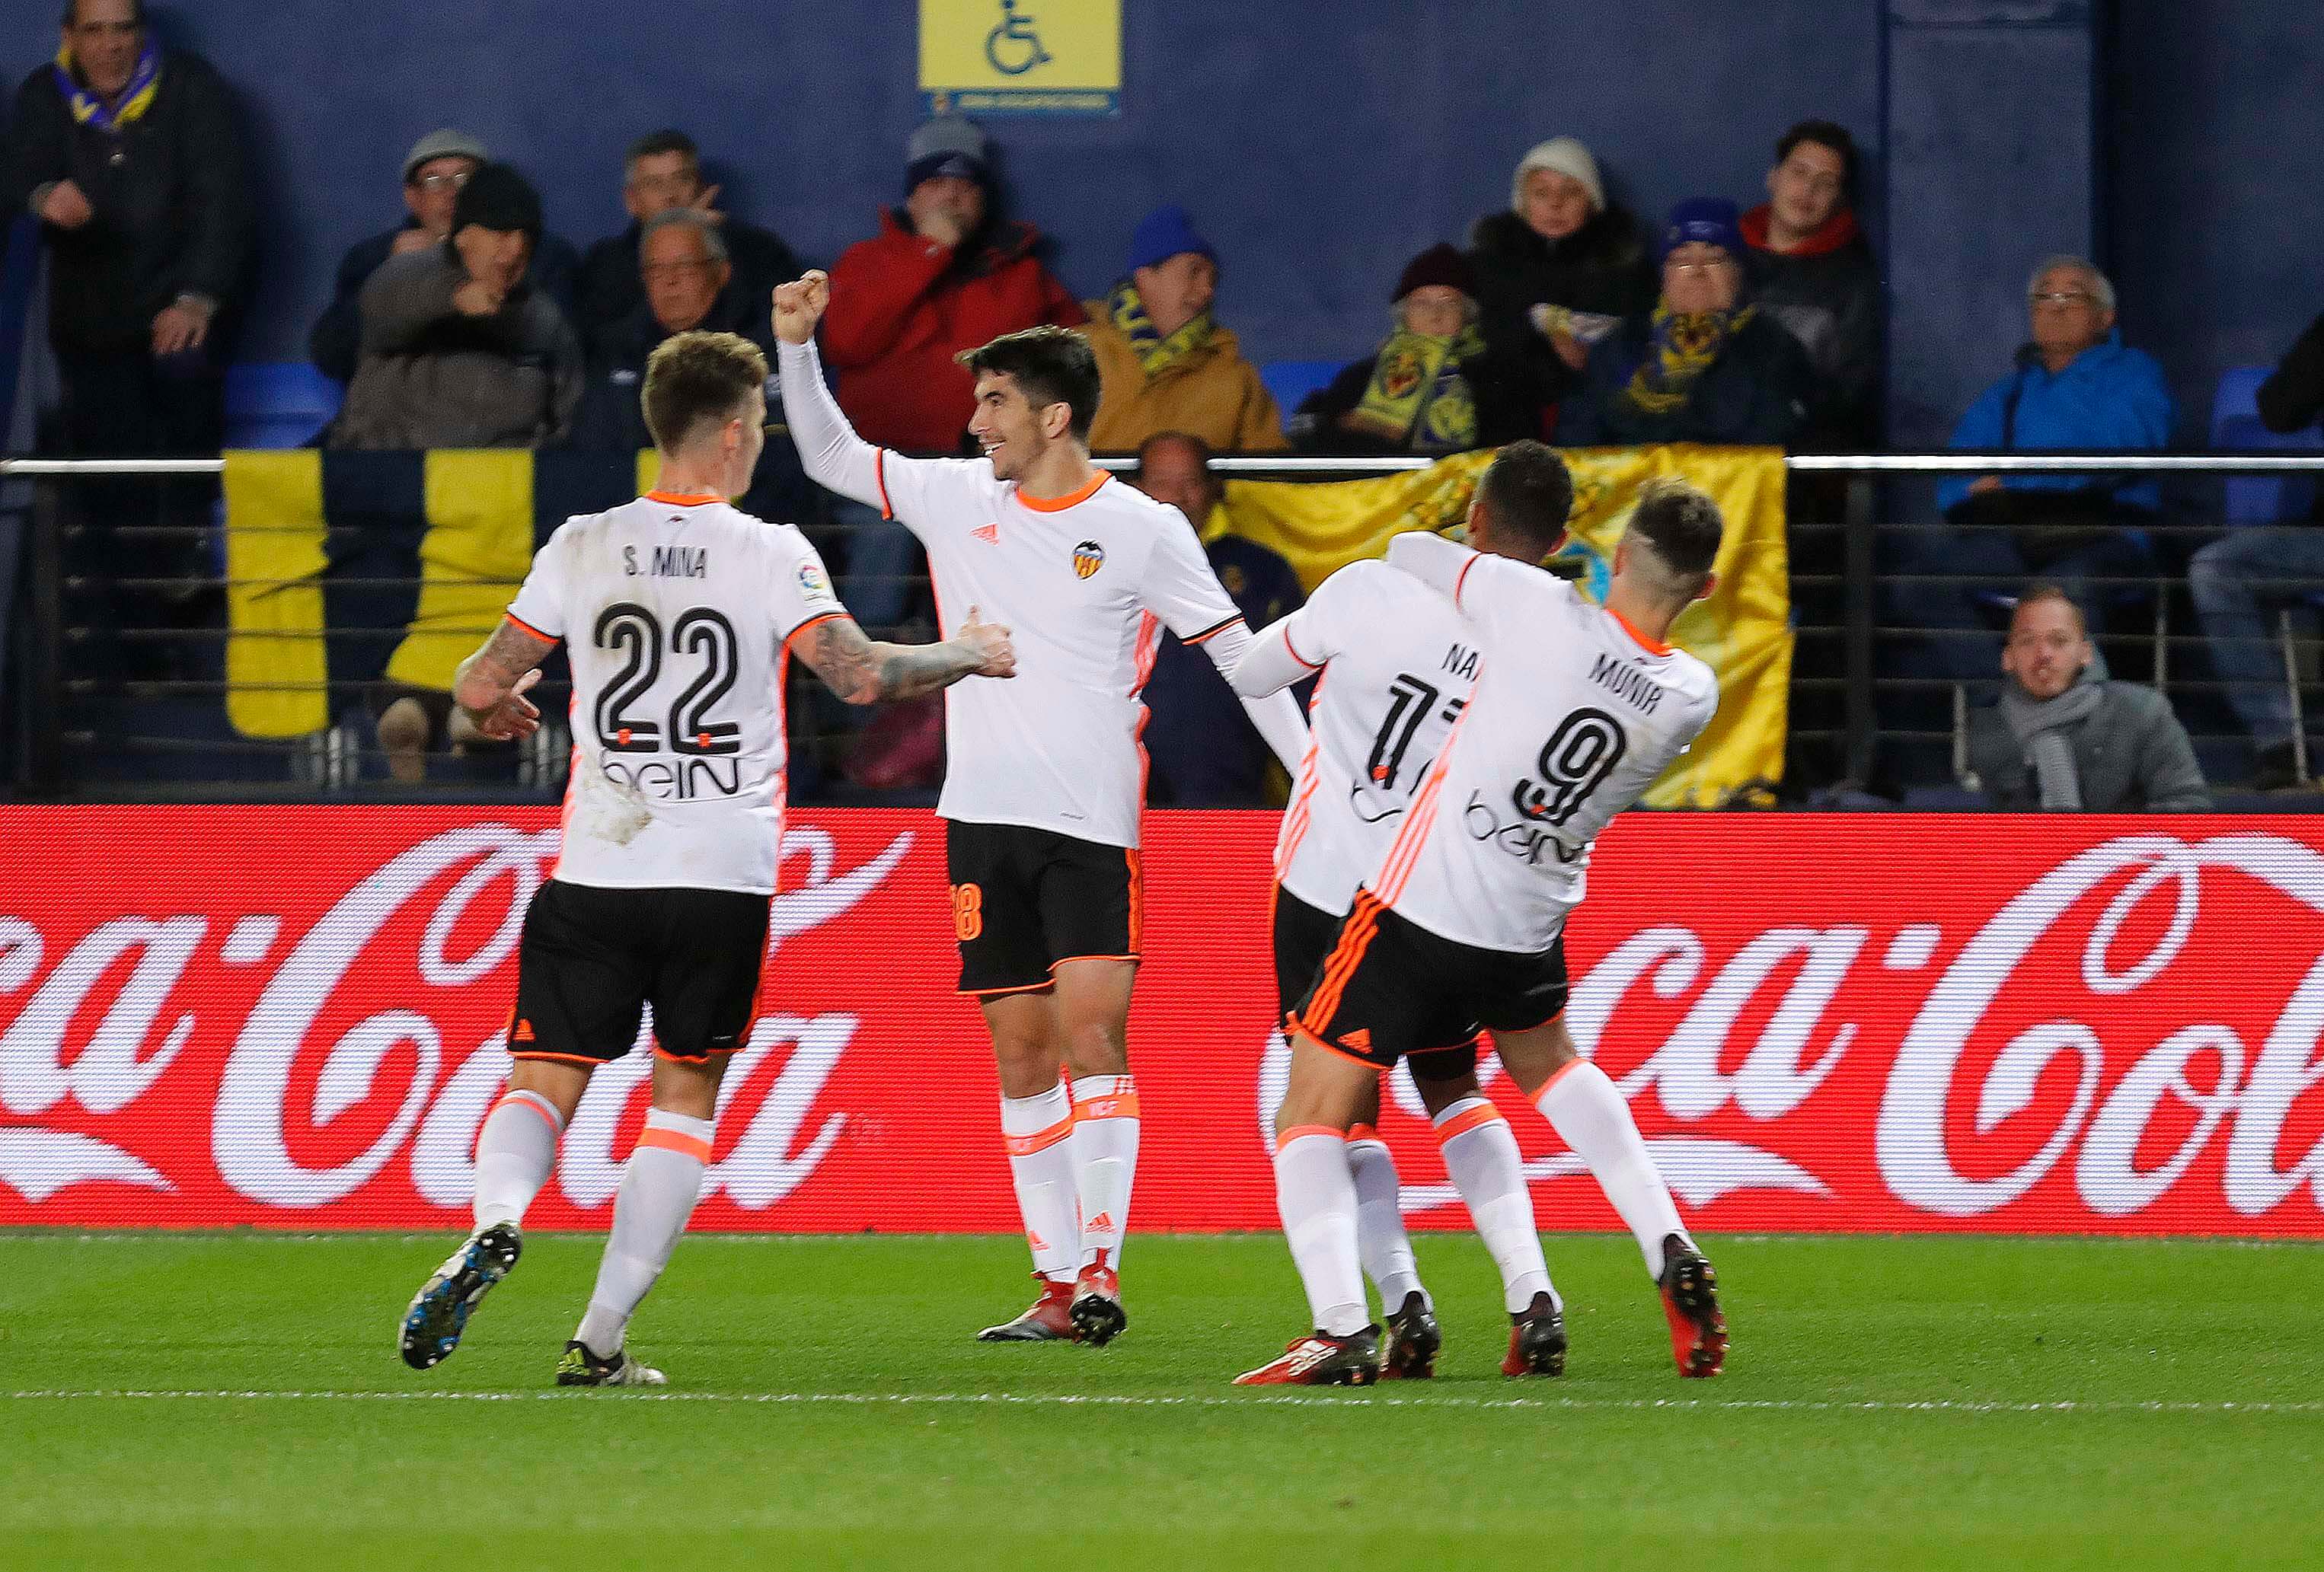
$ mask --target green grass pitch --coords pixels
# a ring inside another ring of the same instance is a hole
[[[402,1236],[0,1234],[0,1566],[12,1567],[558,1568],[1148,1567],[1937,1568],[2324,1567],[2324,1349],[2310,1315],[2324,1296],[2324,1249],[2303,1246],[1963,1238],[1710,1237],[1735,1338],[1728,1374],[1708,1384],[1676,1379],[1658,1307],[1627,1237],[1554,1236],[1547,1242],[1574,1340],[1566,1379],[1519,1384],[1497,1375],[1506,1329],[1489,1262],[1465,1235],[1418,1242],[1448,1337],[1440,1380],[1357,1393],[1238,1391],[1226,1384],[1301,1329],[1302,1302],[1277,1237],[1133,1238],[1126,1258],[1130,1332],[1110,1349],[974,1345],[971,1332],[1020,1308],[1028,1284],[1015,1239],[689,1237],[632,1333],[636,1348],[671,1374],[668,1395],[556,1391],[548,1381],[594,1273],[597,1238],[538,1234],[447,1365],[415,1376],[394,1356],[397,1315],[451,1240]]]

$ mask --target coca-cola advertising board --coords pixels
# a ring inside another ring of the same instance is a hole
[[[2324,1236],[2324,819],[1636,814],[1602,838],[1569,937],[1574,1035],[1617,1080],[1690,1218],[1702,1227]],[[517,934],[527,900],[554,869],[558,827],[542,809],[316,807],[0,808],[0,1223],[119,1227],[462,1227],[475,1133],[503,1078]],[[941,823],[923,812],[796,812],[788,829],[760,1019],[728,1076],[697,1227],[799,1231],[1014,1231],[1016,1223],[982,1022],[955,984]],[[1165,812],[1147,816],[1145,949],[1130,1036],[1145,1116],[1135,1221],[1147,1229],[1240,1229],[1274,1225],[1267,1125],[1285,1074],[1268,954],[1269,814]],[[596,1075],[530,1220],[545,1227],[602,1227],[646,1105],[647,1056],[635,1053]],[[1484,1072],[1519,1135],[1545,1227],[1615,1227],[1592,1181],[1489,1061]],[[1396,1077],[1384,1121],[1416,1227],[1465,1225],[1409,1083]]]

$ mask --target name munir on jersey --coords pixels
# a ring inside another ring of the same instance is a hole
[[[781,684],[788,641],[803,629],[844,613],[818,556],[795,528],[757,520],[715,498],[653,493],[604,513],[569,519],[541,550],[508,614],[539,636],[566,640],[573,676],[574,762],[565,805],[565,840],[558,877],[568,882],[622,887],[683,887],[773,892],[787,762]]]

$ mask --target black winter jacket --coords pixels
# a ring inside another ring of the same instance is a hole
[[[1544,239],[1511,210],[1487,215],[1473,225],[1468,259],[1476,275],[1481,315],[1479,326],[1490,352],[1517,369],[1522,396],[1535,417],[1572,392],[1581,382],[1532,324],[1529,314],[1536,303],[1555,304],[1577,311],[1623,317],[1650,309],[1659,293],[1658,275],[1636,221],[1618,205],[1598,212],[1576,233],[1554,243]]]
[[[70,179],[88,198],[96,216],[76,231],[43,225],[51,254],[50,338],[60,354],[133,352],[150,345],[152,317],[182,292],[202,294],[230,315],[247,295],[254,253],[257,208],[229,91],[213,67],[194,54],[168,51],[151,109],[115,135],[75,123],[51,67],[43,65],[25,78],[16,96],[0,166],[0,204],[12,213],[26,210],[37,188]]]
[[[1813,373],[1796,339],[1773,317],[1761,310],[1734,333],[1713,364],[1692,383],[1685,402],[1665,414],[1649,413],[1623,396],[1633,374],[1650,351],[1651,314],[1631,317],[1594,346],[1586,369],[1587,384],[1562,410],[1556,438],[1563,446],[1640,446],[1686,442],[1718,445],[1780,446],[1791,441],[1803,427]]]

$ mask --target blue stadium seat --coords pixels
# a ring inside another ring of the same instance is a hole
[[[1280,360],[1264,363],[1259,369],[1262,382],[1275,400],[1281,418],[1286,426],[1298,405],[1313,393],[1323,388],[1349,362],[1342,360]]]
[[[226,389],[227,446],[244,448],[294,448],[309,443],[337,413],[344,392],[340,386],[307,362],[238,363],[228,368]]]
[[[2217,451],[2279,450],[2324,450],[2324,431],[2313,425],[2294,433],[2280,434],[2268,430],[2259,418],[2255,400],[2256,390],[2273,371],[2270,366],[2232,368],[2223,374],[2215,392],[2210,422],[2210,444]],[[2225,480],[2224,520],[2230,527],[2306,519],[2314,500],[2317,483],[2310,475],[2233,475]]]

